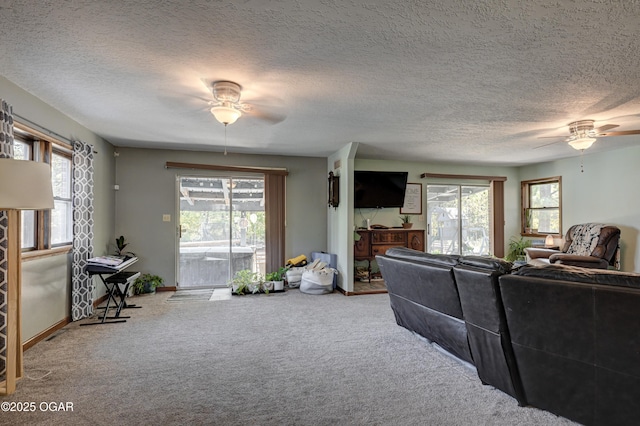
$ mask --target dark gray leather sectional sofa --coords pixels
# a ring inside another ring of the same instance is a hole
[[[403,248],[391,248],[385,255],[377,256],[377,261],[388,288],[390,303],[398,324],[425,337],[461,359],[474,364],[482,382],[493,386],[516,398],[520,405],[532,405],[587,425],[636,425],[640,418],[640,295],[640,275],[557,265],[538,267],[526,266],[512,272],[510,263],[497,259],[469,256],[434,255]]]

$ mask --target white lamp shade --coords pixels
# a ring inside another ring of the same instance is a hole
[[[594,138],[587,137],[583,137],[575,140],[569,141],[569,145],[573,147],[574,149],[579,150],[585,150],[591,147],[593,144],[598,139]]]
[[[545,239],[545,246],[554,246],[554,239],[552,235],[548,234]]]
[[[223,124],[227,125],[232,124],[241,116],[241,112],[234,108],[226,106],[217,106],[212,108],[211,107],[211,112],[218,121]]]
[[[25,210],[54,209],[54,204],[51,177],[51,169],[49,164],[30,161],[0,158],[0,210],[10,210],[8,209]]]

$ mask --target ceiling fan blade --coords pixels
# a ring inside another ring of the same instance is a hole
[[[273,112],[266,112],[255,108],[250,111],[246,114],[253,117],[269,122],[273,124],[278,124],[286,119],[286,116],[287,115]]]
[[[285,120],[287,116],[286,109],[283,102],[279,99],[271,97],[270,98],[252,99],[243,104],[243,112],[248,116],[268,122],[272,124],[276,124]]]
[[[617,127],[619,127],[619,125],[611,124],[607,124],[609,125],[604,125],[595,129],[595,130],[598,134],[602,134],[602,133]]]
[[[599,135],[600,136],[615,136],[636,135],[640,135],[640,130],[628,130],[626,131],[621,131],[605,132]]]
[[[197,114],[199,114],[204,111],[208,111],[211,107],[207,105],[210,101],[200,96],[189,94],[184,94],[177,96],[171,93],[166,93],[157,97],[158,101],[162,104],[176,112],[187,114],[190,116]]]
[[[564,142],[564,140],[560,140],[558,141],[552,142],[545,144],[534,147],[533,149],[538,149],[552,145],[562,142]]]

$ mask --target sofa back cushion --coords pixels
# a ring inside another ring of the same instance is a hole
[[[384,255],[377,255],[376,259],[389,293],[402,297],[420,305],[462,320],[462,311],[454,276],[453,267],[457,262],[457,256],[435,255],[404,248],[392,248]]]
[[[453,255],[435,254],[427,253],[404,247],[392,247],[386,251],[385,256],[390,257],[408,260],[429,264],[433,266],[452,267],[458,263],[459,255]]]
[[[513,273],[514,275],[565,281],[574,282],[579,282],[592,284],[611,285],[636,288],[640,288],[640,274],[608,270],[585,268],[563,265],[553,264],[551,265],[537,266],[529,265],[523,266]]]
[[[509,262],[502,259],[485,256],[478,256],[468,255],[459,257],[458,262],[460,264],[466,265],[468,266],[496,272],[501,274],[508,273],[512,270],[512,263]]]
[[[468,322],[493,332],[497,333],[504,329],[505,323],[503,308],[498,286],[498,277],[503,274],[496,270],[472,267],[462,263],[454,268],[454,273],[464,315],[464,319]]]

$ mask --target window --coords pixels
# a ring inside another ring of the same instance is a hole
[[[52,181],[54,200],[54,209],[50,211],[46,210],[22,210],[22,252],[50,249],[56,247],[67,246],[71,244],[73,235],[72,224],[72,210],[71,187],[72,172],[71,147],[63,143],[50,138],[19,123],[15,123],[14,132],[14,158],[27,161],[37,161],[50,164],[52,171]]]
[[[266,255],[265,268],[270,271],[277,270],[285,261],[285,218],[286,206],[285,202],[286,186],[286,177],[289,173],[284,169],[209,165],[182,163],[166,162],[166,168],[184,168],[206,170],[212,170],[235,173],[256,173],[264,176],[265,243]]]
[[[266,270],[265,265],[266,258],[265,229],[266,219],[264,176],[240,176],[229,173],[221,176],[179,176],[180,217],[179,262],[179,286],[183,288],[214,285],[226,285],[238,271],[248,268],[263,275],[272,270]],[[210,260],[217,257],[215,263]]]
[[[427,252],[435,253],[471,255],[487,255],[491,252],[490,241],[490,190],[488,185],[452,185],[427,184]]]
[[[36,245],[35,233],[36,231],[36,218],[35,211],[31,210],[22,210],[21,213],[22,233],[21,238],[21,243],[22,249],[35,249]],[[18,136],[14,140],[14,159],[24,160],[28,161],[33,159],[33,143],[26,140],[18,139]]]
[[[60,152],[54,151],[52,155],[52,181],[54,201],[54,210],[51,211],[51,246],[56,246],[70,244],[73,238],[72,206],[71,191],[71,157]]]
[[[469,218],[473,217],[472,221],[475,229],[471,230],[471,235],[468,231],[462,230],[476,243],[471,245],[473,248],[473,252],[483,252],[487,249],[482,245],[487,243],[486,234],[488,232],[489,253],[501,259],[504,255],[504,183],[508,178],[500,176],[462,175],[431,173],[422,173],[420,178],[453,180],[474,181],[488,181],[488,191],[487,195],[488,200],[486,216],[487,220],[482,220],[483,214],[478,214],[480,210],[472,209],[468,212],[463,212],[459,217],[467,216]],[[474,187],[479,189],[477,194],[472,194],[474,191],[468,193],[474,196],[469,199],[471,206],[477,206],[480,200],[484,206],[484,195],[480,185],[464,185],[470,188]],[[482,223],[488,221],[488,230]],[[429,198],[426,203],[429,205]],[[485,235],[481,234],[485,231]],[[480,245],[477,244],[479,240]]]
[[[522,200],[521,223],[521,234],[526,235],[543,236],[549,234],[559,235],[562,233],[561,224],[562,211],[561,210],[561,176],[521,182]]]

